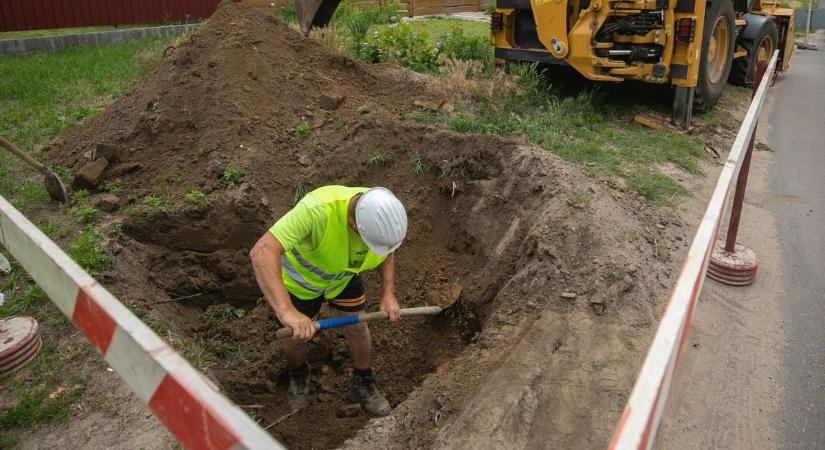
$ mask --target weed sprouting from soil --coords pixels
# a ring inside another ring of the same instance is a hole
[[[384,165],[389,162],[389,158],[385,154],[381,152],[376,150],[365,162],[366,167],[372,167]]]
[[[424,173],[425,169],[424,163],[421,155],[415,152],[411,157],[411,164],[412,166],[411,171],[414,176],[419,176]]]
[[[293,196],[293,206],[297,204],[311,189],[311,187],[301,182],[297,182],[295,188]]]
[[[307,137],[310,135],[311,129],[309,122],[305,121],[300,122],[296,127],[296,132],[299,136],[303,137]]]
[[[109,180],[104,183],[101,189],[112,194],[119,194],[123,191],[123,187],[122,183],[116,180]]]
[[[234,163],[230,163],[225,169],[222,175],[221,180],[225,187],[229,189],[233,189],[239,186],[241,182],[241,180],[245,177],[245,173],[243,169]]]
[[[156,217],[166,210],[168,204],[167,200],[163,195],[155,193],[147,196],[143,199],[143,203],[146,208],[146,214],[150,217]]]
[[[194,189],[189,190],[184,196],[184,200],[186,204],[196,205],[202,203],[206,198],[206,194],[200,190]]]
[[[70,200],[72,205],[77,205],[81,204],[88,198],[90,194],[88,190],[84,189],[79,189],[71,194]]]
[[[102,212],[96,208],[92,206],[88,205],[81,205],[70,208],[71,215],[76,219],[85,224],[91,224],[100,220],[102,216]]]

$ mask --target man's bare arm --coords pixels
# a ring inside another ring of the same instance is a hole
[[[380,303],[380,310],[385,311],[389,314],[389,319],[392,323],[400,318],[400,308],[394,290],[394,267],[395,253],[391,253],[381,265],[379,268],[379,272],[382,282],[382,291]]]
[[[258,241],[249,253],[256,279],[266,299],[282,323],[293,330],[293,338],[304,340],[310,339],[315,334],[315,329],[310,318],[301,313],[293,306],[287,290],[281,278],[281,264],[280,260],[284,250],[279,241],[270,233],[266,232]]]

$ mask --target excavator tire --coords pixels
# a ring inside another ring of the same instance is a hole
[[[747,56],[734,59],[729,81],[732,83],[744,86],[752,86],[754,82],[757,62],[762,61],[768,62],[777,46],[778,38],[778,29],[776,24],[772,19],[761,25],[754,39],[740,39],[739,44],[743,46],[748,52]]]
[[[732,65],[736,38],[735,15],[732,0],[712,0],[707,3],[698,78],[694,93],[693,109],[697,112],[705,112],[714,106],[720,97],[729,77]]]

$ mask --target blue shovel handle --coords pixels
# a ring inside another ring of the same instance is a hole
[[[356,315],[351,316],[344,316],[326,319],[321,320],[314,322],[315,326],[318,331],[329,329],[342,327],[359,323],[361,319]]]
[[[358,315],[344,316],[325,319],[313,322],[317,331],[353,325],[362,322],[366,322],[376,320],[384,320],[388,318],[388,314],[383,311],[375,311],[377,312],[363,313]],[[400,317],[409,316],[430,316],[435,315],[441,312],[442,308],[438,306],[425,306],[421,307],[404,308],[399,311]],[[287,327],[276,330],[276,339],[282,339],[292,336],[292,329]]]

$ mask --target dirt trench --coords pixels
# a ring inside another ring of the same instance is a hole
[[[405,204],[410,222],[409,234],[397,257],[397,294],[403,307],[456,302],[442,317],[373,325],[375,370],[395,412],[388,418],[336,417],[336,407],[343,404],[350,366],[347,346],[340,332],[323,332],[310,344],[316,402],[310,409],[282,420],[268,429],[291,448],[452,446],[441,433],[485,422],[470,416],[490,410],[476,399],[520,355],[537,355],[526,365],[549,372],[523,382],[544,394],[511,411],[523,418],[539,414],[542,404],[555,406],[551,418],[523,421],[552,432],[557,446],[604,446],[617,419],[657,314],[663,286],[670,275],[667,263],[657,258],[660,248],[682,245],[654,224],[664,220],[619,186],[592,181],[579,170],[522,139],[457,134],[406,120],[414,100],[439,100],[426,80],[394,67],[361,64],[335,54],[271,18],[234,2],[224,2],[209,22],[168,51],[154,71],[97,118],[59,139],[48,150],[50,156],[77,171],[89,162],[89,151],[103,142],[120,150],[101,178],[122,184],[121,208],[106,220],[123,225],[110,233],[105,249],[117,255],[115,269],[101,279],[122,300],[138,307],[153,324],[162,324],[185,357],[203,366],[221,388],[265,427],[287,415],[281,352],[273,337],[278,324],[260,295],[247,256],[251,245],[309,188],[332,184],[390,187]],[[375,274],[366,275],[369,309],[376,309],[379,282]],[[565,325],[545,329],[566,331],[554,336],[540,333],[547,316]],[[206,196],[192,205],[183,199],[194,188]],[[237,183],[226,183],[229,166],[243,173]],[[323,106],[322,95],[341,96],[335,107]],[[517,352],[526,335],[539,347]],[[519,387],[523,380],[512,379],[496,392]],[[564,400],[546,396],[565,391]],[[528,430],[518,436],[545,436]]]

